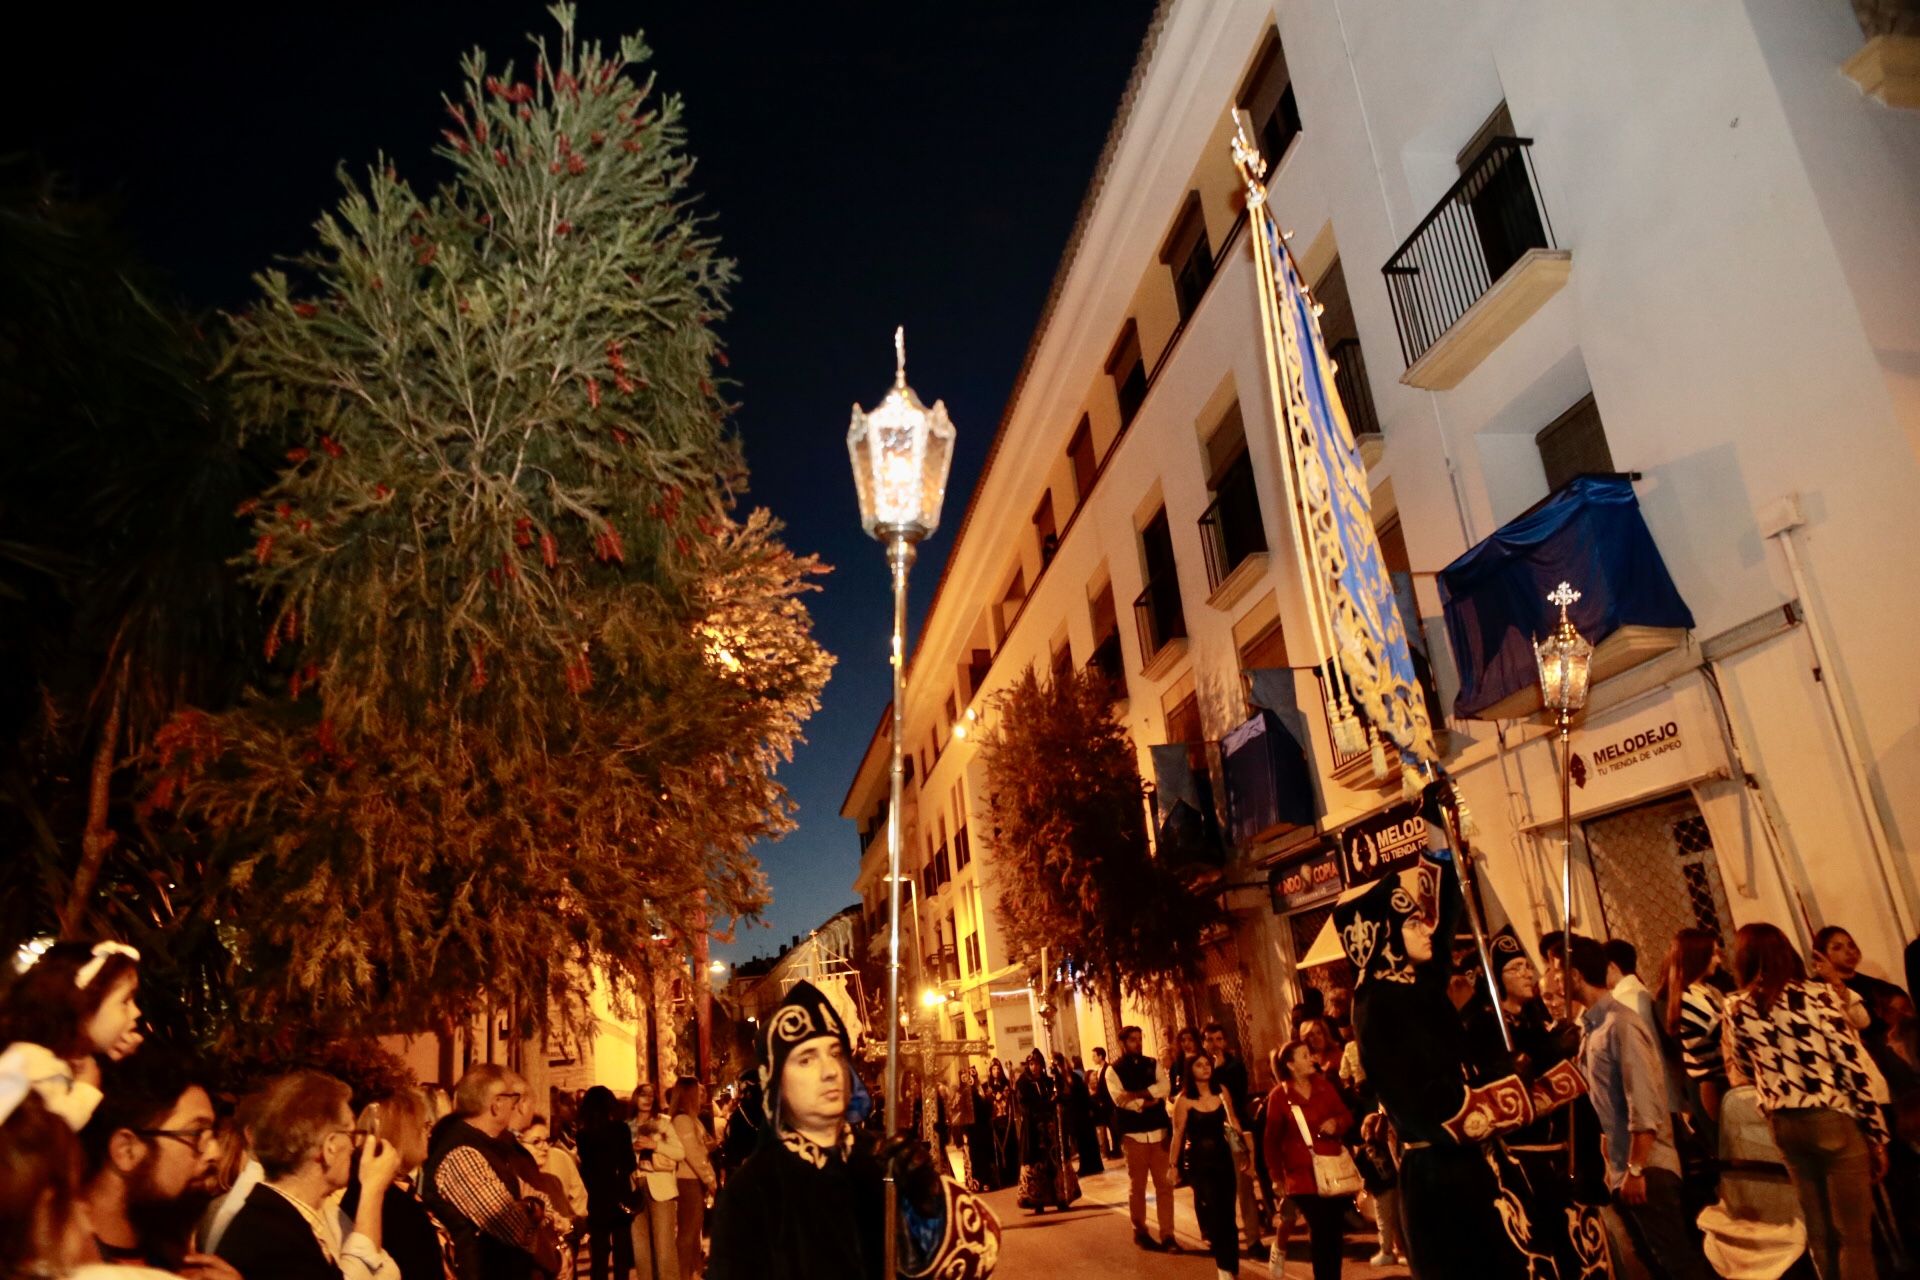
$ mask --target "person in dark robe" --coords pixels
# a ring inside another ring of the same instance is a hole
[[[990,1061],[987,1077],[982,1086],[982,1092],[988,1104],[992,1143],[997,1170],[997,1186],[1017,1185],[1019,1177],[1019,1156],[1018,1129],[1013,1086],[999,1059]]]
[[[992,1105],[982,1087],[978,1070],[969,1066],[963,1073],[963,1088],[970,1094],[971,1121],[968,1127],[968,1145],[972,1178],[978,1187],[970,1188],[989,1192],[1002,1186],[994,1143]]]
[[[1069,1146],[1077,1152],[1079,1161],[1077,1171],[1082,1177],[1104,1172],[1098,1135],[1092,1114],[1092,1102],[1086,1077],[1076,1064],[1077,1060],[1070,1062],[1062,1054],[1056,1054],[1056,1068],[1060,1077],[1063,1101],[1063,1116]]]
[[[854,1068],[853,1050],[843,1021],[820,990],[802,980],[767,1020],[761,1047],[765,1124],[761,1144],[721,1189],[713,1220],[708,1280],[895,1280],[885,1276],[886,1174],[891,1169],[899,1195],[896,1256],[898,1277],[985,1280],[998,1260],[1000,1226],[984,1202],[938,1172],[925,1146],[907,1137],[878,1135],[864,1125],[872,1100]]]
[[[1585,1089],[1570,1062],[1536,1078],[1531,1087],[1513,1069],[1477,1084],[1468,1079],[1470,1048],[1458,1011],[1448,995],[1449,953],[1434,937],[1451,938],[1460,905],[1459,883],[1450,852],[1442,848],[1415,866],[1344,893],[1336,903],[1333,922],[1359,978],[1352,1017],[1362,1066],[1404,1150],[1400,1179],[1402,1214],[1413,1271],[1424,1280],[1557,1280],[1559,1271],[1550,1246],[1536,1233],[1526,1177],[1499,1140]],[[1438,789],[1429,789],[1429,822],[1438,825]]]
[[[1583,1094],[1567,1106],[1550,1111],[1504,1136],[1503,1144],[1525,1172],[1532,1197],[1536,1234],[1550,1245],[1562,1280],[1603,1280],[1613,1274],[1600,1209],[1607,1197],[1599,1143],[1599,1126],[1590,1103]],[[1525,1079],[1576,1060],[1580,1041],[1576,1026],[1553,1023],[1539,995],[1539,974],[1510,924],[1492,935],[1489,948],[1502,999],[1498,1015],[1488,999],[1468,1027],[1469,1038],[1477,1042],[1473,1058],[1497,1071],[1506,1059],[1497,1019],[1504,1016],[1513,1041],[1512,1064]],[[1568,1168],[1568,1123],[1575,1123],[1579,1148],[1576,1171]],[[1484,1069],[1474,1083],[1487,1083]]]
[[[1032,1050],[1015,1085],[1020,1135],[1020,1169],[1018,1202],[1021,1207],[1037,1213],[1049,1207],[1067,1208],[1079,1197],[1079,1186],[1070,1161],[1063,1123],[1062,1102],[1040,1049]]]

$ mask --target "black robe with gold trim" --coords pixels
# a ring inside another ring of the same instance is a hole
[[[787,1132],[778,1140],[766,1140],[724,1184],[713,1217],[708,1280],[883,1280],[885,1203],[882,1165],[874,1155],[875,1136],[850,1133],[840,1149],[829,1151]],[[898,1242],[899,1276],[907,1280],[985,1280],[997,1262],[1000,1226],[983,1201],[950,1179],[941,1177],[939,1214],[920,1217],[902,1200]]]
[[[1535,1111],[1559,1105],[1582,1088],[1571,1066],[1531,1087],[1505,1064],[1479,1060],[1484,1083],[1469,1082],[1474,1054],[1457,1010],[1447,996],[1448,960],[1444,943],[1432,962],[1415,967],[1400,948],[1400,927],[1416,910],[1435,918],[1437,939],[1451,938],[1461,900],[1451,862],[1423,864],[1419,881],[1396,887],[1391,880],[1343,897],[1334,917],[1349,955],[1363,973],[1354,1001],[1353,1022],[1363,1068],[1404,1148],[1399,1182],[1405,1234],[1415,1274],[1426,1280],[1557,1280],[1559,1273],[1551,1248],[1536,1232],[1527,1178],[1497,1138],[1534,1121]]]

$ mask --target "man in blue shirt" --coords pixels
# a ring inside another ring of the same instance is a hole
[[[1651,1030],[1637,1012],[1617,998],[1608,984],[1608,955],[1598,941],[1576,935],[1569,944],[1575,997],[1584,1005],[1582,1063],[1601,1128],[1608,1184],[1642,1259],[1653,1273],[1675,1280],[1709,1280],[1712,1276],[1689,1224],[1683,1196],[1679,1158],[1672,1134],[1664,1067]]]

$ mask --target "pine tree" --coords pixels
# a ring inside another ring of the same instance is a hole
[[[152,797],[222,848],[250,1012],[332,1023],[418,1028],[488,997],[537,1021],[595,965],[627,979],[649,939],[763,906],[765,889],[748,847],[791,826],[790,803],[773,776],[816,704],[832,659],[814,643],[801,597],[820,565],[786,550],[764,511],[735,518],[745,474],[721,385],[726,359],[715,330],[734,271],[695,212],[679,102],[632,78],[649,53],[636,35],[612,51],[574,39],[572,9],[557,5],[558,46],[537,39],[525,73],[472,53],[439,150],[452,175],[424,195],[382,160],[318,224],[318,247],[259,279],[258,305],[232,320],[231,376],[242,422],[285,445],[285,468],[240,514],[253,525],[247,576],[271,609],[266,654],[282,682],[237,711],[176,719],[161,742]]]
[[[1112,710],[1112,685],[1102,674],[1088,671],[1043,681],[1030,670],[995,699],[992,726],[982,740],[1001,926],[1009,954],[1034,965],[1044,945],[1079,987],[1116,1005],[1122,988],[1142,999],[1157,999],[1166,984],[1189,980],[1198,970],[1201,935],[1219,916],[1211,901],[1196,895],[1153,854],[1147,838],[1144,782],[1140,778],[1134,746]]]

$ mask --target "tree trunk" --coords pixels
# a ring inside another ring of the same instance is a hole
[[[1101,992],[1103,1013],[1106,1026],[1107,1045],[1110,1056],[1118,1056],[1121,1051],[1118,1047],[1123,1022],[1121,986],[1118,976],[1110,976],[1105,983]]]
[[[89,783],[87,820],[81,843],[81,858],[63,908],[59,912],[60,935],[65,941],[82,938],[91,900],[106,855],[117,837],[108,822],[112,776],[116,762],[120,723],[128,676],[127,659],[123,658],[113,681],[107,715],[95,747]]]
[[[709,970],[709,932],[707,915],[703,908],[696,912],[696,932],[692,941],[693,979],[693,995],[696,1030],[696,1074],[701,1083],[710,1087],[713,1083],[711,1068],[711,977]]]

